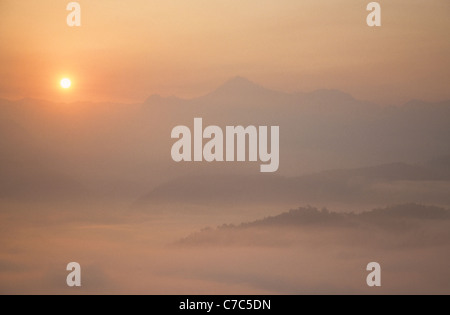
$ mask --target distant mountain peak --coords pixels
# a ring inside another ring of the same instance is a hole
[[[223,86],[228,86],[226,85],[235,86],[259,86],[259,85],[252,81],[244,77],[240,76],[235,76],[224,83]]]
[[[307,94],[310,98],[318,98],[323,99],[329,101],[329,100],[333,101],[338,100],[353,101],[355,100],[352,95],[349,94],[339,90],[333,89],[320,89],[314,91]]]
[[[262,86],[254,82],[253,82],[246,78],[239,76],[235,76],[237,77],[232,78],[219,87],[208,95],[225,96],[242,96],[274,94],[279,93],[274,91],[273,91]]]
[[[236,77],[230,79],[217,89],[218,90],[223,90],[228,89],[226,90],[237,89],[263,89],[265,88],[248,79],[240,76],[236,76]]]

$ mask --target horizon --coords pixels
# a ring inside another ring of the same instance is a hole
[[[425,6],[418,0],[402,0],[384,3],[383,27],[369,28],[365,22],[367,3],[345,0],[334,3],[313,0],[258,3],[254,0],[245,0],[237,4],[219,0],[204,4],[197,0],[189,4],[180,0],[170,3],[156,3],[143,0],[131,0],[125,4],[116,0],[80,1],[82,8],[82,23],[80,27],[67,27],[66,22],[66,3],[62,2],[56,5],[50,0],[28,2],[3,0],[0,5],[0,40],[6,44],[0,52],[0,63],[6,76],[0,76],[0,97],[9,99],[26,98],[66,101],[80,100],[85,101],[140,102],[151,94],[174,95],[183,98],[197,97],[206,93],[237,73],[279,91],[311,91],[323,88],[330,88],[345,91],[357,98],[381,104],[400,104],[412,99],[436,100],[449,99],[448,80],[450,68],[446,66],[450,47],[446,32],[450,25],[447,15],[449,5],[447,1],[432,0],[432,5]],[[65,76],[72,80],[72,88],[62,92],[57,82]],[[423,28],[423,20],[427,23],[426,33]]]
[[[355,98],[351,93],[335,88],[319,88],[309,91],[288,91],[278,90],[274,88],[263,85],[257,82],[242,76],[236,75],[225,81],[221,84],[211,90],[200,95],[188,97],[182,97],[174,94],[172,95],[165,95],[158,93],[151,94],[141,101],[129,102],[124,102],[108,100],[91,101],[85,100],[81,100],[61,101],[29,97],[25,97],[14,99],[4,98],[0,97],[1,100],[12,102],[26,101],[26,100],[47,102],[56,104],[60,103],[67,104],[85,103],[100,104],[118,104],[125,105],[142,104],[147,102],[152,98],[157,97],[163,99],[177,99],[183,101],[197,100],[210,95],[231,83],[238,82],[248,83],[250,85],[254,85],[264,89],[264,90],[282,94],[294,96],[296,95],[300,96],[312,94],[318,92],[338,92],[349,96],[359,102],[369,102],[377,106],[387,107],[392,106],[405,106],[412,102],[419,102],[433,104],[442,103],[450,101],[450,98],[447,99],[435,100],[418,99],[412,98],[402,103],[396,104],[392,103],[386,104],[378,103],[365,99]]]

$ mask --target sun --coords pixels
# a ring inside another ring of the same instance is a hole
[[[71,87],[71,80],[68,78],[63,78],[60,82],[60,84],[63,89],[67,89]]]

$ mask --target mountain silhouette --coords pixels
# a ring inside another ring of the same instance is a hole
[[[145,208],[157,204],[235,204],[255,204],[262,203],[271,204],[317,202],[373,203],[379,201],[390,203],[397,203],[413,201],[418,202],[437,202],[450,204],[450,198],[444,188],[450,186],[450,174],[446,174],[434,168],[425,167],[421,165],[411,165],[404,163],[392,163],[371,167],[344,170],[332,170],[296,177],[285,177],[273,175],[261,177],[256,175],[234,174],[194,175],[175,179],[157,187],[147,194],[138,199],[134,206]],[[434,186],[427,189],[428,184],[423,184],[424,188],[420,190],[406,186],[402,191],[402,183],[409,183],[414,184],[436,182],[444,191],[440,192],[436,191]],[[388,187],[396,187],[396,191],[389,191]]]
[[[276,175],[286,179],[287,184],[277,184],[282,193],[297,200],[304,197],[295,194],[301,191],[316,198],[334,191],[334,199],[354,195],[358,200],[358,177],[368,181],[396,181],[438,180],[447,178],[449,172],[443,172],[442,167],[418,166],[416,162],[429,160],[436,156],[447,156],[450,151],[450,126],[447,121],[450,116],[450,101],[431,103],[416,101],[404,105],[385,107],[355,99],[346,93],[334,90],[320,90],[311,92],[289,93],[274,91],[241,77],[235,77],[205,96],[188,99],[172,97],[151,96],[141,104],[86,103],[61,104],[40,100],[26,99],[19,101],[0,100],[0,141],[3,145],[2,159],[12,161],[22,158],[39,157],[41,166],[74,179],[85,185],[114,196],[135,199],[162,185],[194,173],[212,179],[217,173],[239,174],[243,176],[262,176],[256,163],[174,163],[169,155],[174,141],[170,137],[172,129],[179,125],[192,126],[195,117],[202,117],[205,125],[230,126],[280,126],[280,168]],[[380,169],[363,170],[355,171],[369,165],[385,165]],[[320,173],[331,169],[340,170],[344,172]],[[246,178],[244,182],[262,184],[255,180]],[[339,177],[344,177],[345,185],[339,186]],[[390,165],[393,161],[402,161],[406,164]],[[308,173],[315,176],[305,177]]]
[[[226,82],[211,93],[207,94],[208,96],[219,97],[231,97],[229,96],[238,97],[259,96],[275,95],[283,93],[270,90],[263,87],[243,77],[238,76],[231,79]]]
[[[183,246],[216,246],[220,245],[237,246],[270,246],[303,245],[312,241],[302,235],[314,235],[314,238],[329,245],[332,241],[335,245],[349,244],[367,246],[367,244],[391,248],[394,246],[399,248],[412,247],[419,247],[432,244],[450,245],[448,235],[450,220],[450,210],[440,207],[409,203],[359,213],[347,212],[332,212],[326,209],[320,210],[314,207],[303,207],[259,220],[235,225],[226,224],[213,229],[208,228],[180,240],[175,244]]]

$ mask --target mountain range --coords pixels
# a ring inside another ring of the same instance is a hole
[[[316,233],[314,239],[321,239],[321,243],[325,242],[347,244],[353,237],[352,245],[365,246],[401,247],[419,247],[430,244],[450,246],[449,237],[450,211],[445,208],[412,204],[401,204],[388,207],[375,209],[361,213],[345,212],[332,212],[325,208],[320,210],[313,207],[303,207],[255,221],[242,223],[238,225],[226,224],[213,228],[207,228],[192,234],[176,242],[177,245],[186,246],[237,246],[256,246],[304,245],[312,241],[304,236],[310,234],[313,229]]]
[[[447,162],[441,165],[431,162],[420,165],[412,165],[404,163],[394,163],[370,167],[351,169],[331,170],[295,177],[288,177],[269,175],[263,177],[256,175],[237,175],[223,174],[188,176],[176,179],[157,187],[134,203],[136,207],[148,207],[155,205],[175,203],[180,204],[226,205],[243,204],[251,205],[260,203],[271,204],[343,203],[348,204],[390,204],[410,202],[450,205],[450,169],[447,164],[450,158],[439,160]]]
[[[223,127],[227,125],[280,125],[280,170],[275,177],[263,177],[269,184],[256,185],[260,191],[273,190],[275,186],[291,199],[302,185],[318,198],[322,197],[315,181],[323,181],[324,177],[335,176],[334,194],[338,197],[347,185],[339,185],[340,177],[348,178],[371,177],[389,177],[393,180],[424,180],[437,181],[446,180],[449,174],[443,171],[440,160],[434,161],[436,168],[433,172],[431,165],[418,166],[418,162],[431,160],[436,157],[449,155],[450,149],[450,123],[450,101],[434,103],[414,101],[396,106],[383,107],[369,102],[357,100],[344,92],[333,90],[320,90],[307,93],[286,93],[268,89],[239,76],[230,80],[214,91],[203,96],[191,99],[172,97],[151,96],[145,102],[137,104],[85,103],[54,103],[40,100],[26,99],[18,101],[0,100],[0,158],[1,186],[5,195],[19,197],[26,194],[28,184],[39,195],[51,197],[56,186],[68,195],[73,191],[85,190],[94,195],[131,200],[147,195],[147,199],[164,199],[164,188],[180,177],[180,182],[195,183],[200,176],[211,185],[217,174],[228,174],[230,178],[220,177],[222,183],[217,182],[216,190],[225,190],[239,178],[248,186],[262,178],[258,165],[251,163],[236,164],[230,163],[176,163],[171,160],[170,151],[173,141],[170,136],[172,128],[178,125],[192,126],[194,117],[202,117],[205,124],[213,124]],[[172,200],[183,200],[183,190],[178,190]],[[161,192],[160,198],[152,197],[151,190]],[[342,169],[347,171],[324,172],[330,169]],[[370,165],[382,165],[380,169],[366,167]],[[391,164],[400,161],[404,164]]]

